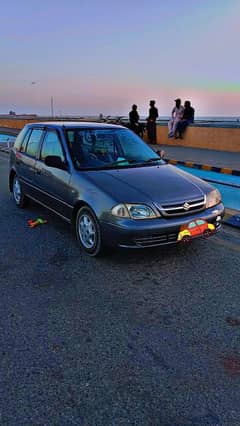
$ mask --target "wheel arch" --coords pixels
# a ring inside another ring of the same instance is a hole
[[[74,225],[76,220],[77,214],[80,208],[85,207],[86,207],[90,208],[93,212],[94,214],[94,211],[91,206],[92,205],[90,205],[86,202],[82,200],[79,200],[75,205],[73,210],[71,220],[71,224]]]

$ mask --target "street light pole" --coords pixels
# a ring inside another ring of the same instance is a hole
[[[51,97],[51,116],[54,117],[54,113],[53,102],[53,97]]]

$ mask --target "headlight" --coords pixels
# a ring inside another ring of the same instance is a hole
[[[208,194],[207,193],[206,200],[206,208],[209,208],[214,206],[220,203],[221,201],[221,195],[217,189],[215,189]]]
[[[154,212],[151,208],[146,205],[138,204],[120,204],[112,208],[111,213],[115,216],[119,217],[123,217],[135,219],[150,219],[159,217],[161,215]]]

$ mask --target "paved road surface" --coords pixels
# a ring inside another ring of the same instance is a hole
[[[7,190],[7,155],[0,153],[0,305],[0,425],[125,425],[202,426],[212,425],[239,426],[240,422],[240,284],[240,231],[225,227],[218,235],[207,240],[198,240],[189,245],[143,251],[117,251],[105,258],[97,260],[85,257],[79,250],[68,225],[41,207],[31,203],[27,211],[16,208]],[[27,219],[39,217],[47,218],[48,224],[32,229],[27,228]]]

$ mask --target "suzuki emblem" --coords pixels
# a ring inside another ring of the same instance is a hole
[[[186,201],[183,205],[183,209],[185,210],[189,210],[190,206]]]

